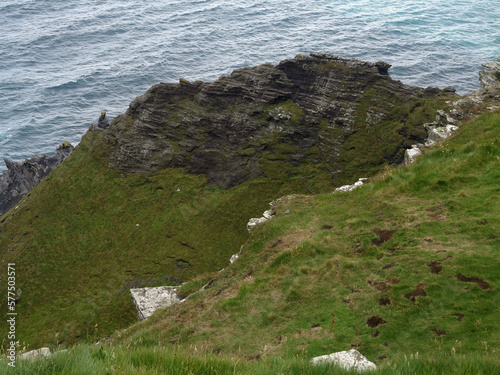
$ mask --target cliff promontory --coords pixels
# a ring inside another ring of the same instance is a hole
[[[108,143],[112,146],[110,164],[126,172],[154,172],[167,167],[182,167],[193,173],[206,175],[210,183],[230,188],[254,177],[285,177],[326,172],[332,176],[340,172],[361,168],[365,170],[377,165],[403,162],[404,151],[414,143],[424,142],[427,134],[423,124],[434,118],[436,101],[423,100],[441,98],[454,94],[452,89],[442,89],[410,87],[392,79],[388,74],[389,64],[383,62],[371,63],[312,52],[309,56],[299,55],[276,65],[266,64],[255,67],[238,69],[214,82],[192,82],[182,79],[176,84],[158,84],[134,100],[125,114],[116,118],[106,131]]]

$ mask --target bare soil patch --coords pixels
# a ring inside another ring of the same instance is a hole
[[[386,324],[387,322],[380,317],[376,316],[371,316],[373,317],[368,318],[366,322],[367,325],[371,328],[377,327],[378,325],[382,324]]]
[[[437,336],[441,336],[446,335],[446,332],[442,330],[440,330],[436,327],[435,327],[430,331],[433,331]]]
[[[459,274],[455,277],[459,280],[465,282],[472,282],[477,284],[481,289],[485,290],[492,289],[492,288],[488,283],[483,280],[476,278],[470,278],[465,276],[461,274]]]
[[[386,298],[381,298],[378,303],[379,305],[384,306],[391,305],[391,300],[389,298],[385,297]]]
[[[431,273],[435,274],[439,274],[442,270],[442,268],[441,264],[443,261],[448,259],[452,257],[451,255],[448,256],[440,260],[433,261],[427,264],[430,268]]]
[[[390,240],[396,231],[394,230],[388,230],[374,229],[373,232],[374,233],[381,239],[378,240],[373,242],[376,246],[380,246]]]
[[[427,294],[425,291],[426,284],[418,284],[415,291],[411,293],[406,294],[405,297],[405,298],[409,299],[413,302],[415,302],[417,296],[427,296]]]
[[[465,316],[466,315],[459,313],[457,313],[455,314],[452,315],[458,318],[456,319],[460,322],[462,321]]]

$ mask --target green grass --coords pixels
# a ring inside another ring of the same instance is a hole
[[[287,374],[308,375],[355,374],[355,371],[347,371],[332,365],[312,365],[308,359],[298,358],[285,359],[281,357],[270,357],[260,361],[235,361],[215,354],[203,352],[202,348],[192,347],[188,350],[181,348],[169,348],[161,346],[134,349],[118,346],[113,347],[80,345],[65,353],[56,353],[49,357],[32,360],[16,361],[16,368],[10,368],[4,361],[0,361],[0,371],[5,374],[50,375],[78,374],[82,375],[107,374],[136,374],[199,375],[211,374],[218,375],[251,375],[255,374],[264,375]],[[416,353],[387,363],[369,374],[378,375],[391,374],[406,375],[421,374],[432,375],[461,374],[488,375],[496,373],[500,370],[500,363],[498,358],[485,352],[472,356],[468,356],[439,352],[429,356]]]
[[[69,160],[60,166],[21,203],[19,208],[4,216],[0,239],[3,259],[16,264],[16,287],[22,291],[16,310],[19,314],[18,329],[22,342],[32,348],[44,345],[70,344],[82,340],[93,340],[107,335],[136,321],[136,313],[129,294],[129,288],[170,284],[175,285],[206,272],[217,271],[229,264],[229,259],[250,236],[245,226],[250,217],[259,217],[276,196],[293,191],[308,192],[300,180],[282,181],[253,180],[230,190],[208,187],[203,176],[190,175],[179,169],[167,169],[152,175],[123,174],[108,167],[106,158],[107,150],[101,141],[102,134],[88,133]]]

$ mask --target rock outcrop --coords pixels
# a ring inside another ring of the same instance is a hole
[[[453,94],[453,90],[426,89],[407,86],[387,75],[390,65],[382,62],[372,63],[312,52],[309,56],[299,55],[276,65],[266,64],[255,67],[238,69],[214,82],[190,81],[182,79],[176,84],[158,84],[132,102],[125,114],[114,119],[105,131],[107,141],[111,147],[110,164],[126,172],[154,172],[164,168],[181,167],[193,173],[206,175],[209,183],[228,188],[257,177],[283,178],[297,175],[327,173],[333,178],[340,172],[362,165],[374,166],[389,163],[403,163],[404,150],[419,142],[424,142],[427,134],[422,123],[416,124],[408,120],[413,114],[412,102],[418,108],[428,99],[446,97]]]
[[[427,137],[425,141],[421,143],[415,144],[405,152],[405,164],[409,166],[422,152],[422,148],[428,147],[449,137],[457,130],[461,121],[470,120],[484,112],[484,106],[488,110],[493,111],[500,108],[500,56],[497,62],[489,62],[482,64],[486,69],[479,72],[479,77],[482,87],[472,93],[456,99],[447,102],[448,106],[447,110],[438,110],[434,121],[430,123],[425,123],[424,126],[427,132]]]
[[[48,175],[53,169],[70,155],[74,148],[69,142],[63,142],[57,149],[56,155],[52,156],[42,155],[44,156],[35,156],[18,163],[4,159],[7,169],[2,175],[0,179],[0,217],[14,206],[28,193]]]
[[[109,122],[106,116],[106,112],[104,111],[102,111],[100,116],[98,120],[97,127],[104,129],[105,129],[109,126]]]
[[[47,347],[42,347],[42,348],[30,351],[19,355],[19,359],[23,360],[30,359],[34,359],[40,357],[47,357],[51,355],[51,350]]]
[[[500,85],[500,55],[497,62],[491,62],[483,63],[482,66],[488,68],[479,72],[479,78],[483,89],[486,89]]]
[[[173,304],[181,302],[181,300],[177,293],[177,287],[167,286],[160,287],[153,287],[130,289],[130,292],[138,313],[139,320],[141,321],[149,317],[158,309],[167,307]]]
[[[368,179],[366,178],[359,178],[359,180],[353,184],[349,185],[344,185],[340,187],[335,189],[335,192],[349,192],[365,184]]]

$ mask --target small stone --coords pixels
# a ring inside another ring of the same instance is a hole
[[[335,192],[339,191],[344,192],[348,192],[353,190],[363,185],[368,179],[366,178],[360,178],[357,182],[351,185],[344,185],[340,187],[335,189]]]
[[[50,349],[46,347],[45,347],[38,349],[27,352],[20,355],[19,354],[19,359],[31,359],[39,357],[46,357],[51,355]]]
[[[370,361],[355,349],[352,349],[348,351],[339,352],[317,357],[311,359],[311,361],[314,365],[327,364],[332,363],[346,370],[354,370],[360,372],[369,371],[373,371],[377,369],[376,365]]]
[[[288,209],[284,211],[285,216],[286,215],[290,214],[290,210]]]
[[[239,254],[235,254],[231,256],[230,260],[230,264],[232,264],[239,258]]]

